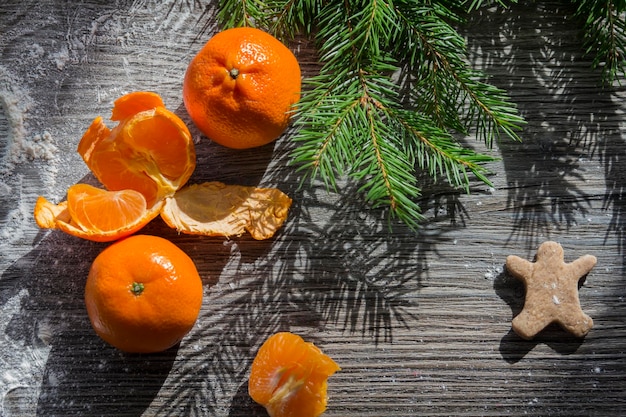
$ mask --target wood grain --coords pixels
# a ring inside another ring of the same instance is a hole
[[[422,204],[428,219],[417,234],[394,222],[390,231],[384,212],[366,207],[356,185],[345,181],[337,194],[316,183],[299,186],[301,174],[287,164],[294,145],[287,134],[273,145],[250,151],[230,151],[211,143],[191,127],[197,144],[198,167],[190,182],[208,181],[277,187],[295,199],[288,220],[273,240],[258,242],[247,236],[229,240],[178,235],[157,219],[143,231],[171,239],[195,259],[204,282],[205,298],[199,323],[179,347],[158,355],[124,355],[99,340],[91,330],[81,297],[90,262],[105,245],[38,230],[29,214],[37,195],[60,200],[71,183],[95,181],[74,150],[82,134],[95,115],[109,116],[112,101],[129,90],[153,90],[162,95],[167,106],[189,123],[180,94],[185,65],[215,30],[213,2],[136,0],[75,2],[9,0],[0,4],[0,150],[3,154],[0,176],[0,268],[0,392],[2,416],[263,416],[265,412],[248,398],[246,388],[249,365],[264,338],[279,330],[291,330],[316,343],[343,367],[330,381],[328,416],[493,416],[516,415],[559,416],[619,416],[626,405],[626,309],[624,180],[626,176],[624,87],[599,88],[600,77],[582,53],[578,23],[564,17],[572,10],[568,2],[521,2],[505,11],[486,10],[472,15],[462,30],[467,36],[471,62],[491,75],[491,82],[507,90],[527,121],[521,144],[503,140],[491,152],[501,159],[491,164],[493,189],[475,182],[469,196],[425,180]],[[521,310],[525,289],[502,268],[509,253],[532,260],[539,243],[549,239],[563,244],[566,262],[588,253],[599,259],[580,289],[581,305],[596,324],[584,341],[572,338],[554,326],[532,341],[523,341],[511,332],[510,321]],[[54,157],[10,158],[10,150],[38,143],[34,138],[48,132]],[[293,45],[306,77],[318,69],[312,44],[302,41]],[[467,143],[482,147],[470,137]]]

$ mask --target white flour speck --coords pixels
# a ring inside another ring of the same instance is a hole
[[[49,347],[34,347],[25,345],[22,340],[15,340],[9,337],[2,337],[0,341],[0,414],[9,416],[14,415],[35,415],[34,410],[24,410],[24,407],[36,406],[36,404],[11,404],[20,399],[19,395],[12,396],[10,392],[15,392],[40,385],[43,373],[49,352]],[[0,334],[6,335],[6,328],[14,318],[14,314],[19,311],[23,299],[28,296],[28,291],[23,289],[7,301],[0,309]],[[11,413],[13,409],[18,409],[20,414]]]
[[[16,242],[20,242],[23,248],[24,239],[32,239],[35,228],[32,213],[34,201],[37,197],[37,188],[51,189],[55,186],[60,165],[58,148],[50,131],[32,132],[33,128],[29,122],[29,114],[34,107],[34,103],[26,89],[22,85],[19,78],[0,65],[0,136],[3,140],[0,144],[0,202],[5,206],[6,214],[0,222],[0,252],[19,257],[20,253],[10,249]],[[3,257],[0,266],[0,272],[10,264],[11,259]],[[37,187],[28,186],[35,183]]]
[[[67,45],[63,45],[60,50],[54,53],[50,54],[50,58],[53,62],[58,70],[64,70],[66,66],[70,59],[69,54],[69,50]]]

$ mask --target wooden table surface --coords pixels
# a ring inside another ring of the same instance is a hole
[[[599,73],[590,69],[590,58],[582,56],[578,23],[566,18],[570,2],[523,2],[502,13],[491,9],[473,14],[462,30],[467,36],[471,63],[492,75],[491,82],[508,90],[527,122],[521,143],[501,142],[490,152],[500,159],[491,164],[493,189],[476,182],[469,196],[425,180],[422,204],[427,220],[418,234],[394,223],[390,232],[384,211],[368,209],[353,182],[343,182],[338,193],[328,192],[318,183],[298,187],[301,176],[289,163],[292,148],[289,132],[273,145],[249,151],[230,151],[210,142],[192,126],[182,104],[181,87],[186,64],[216,29],[214,1],[128,1],[4,0],[0,7],[0,416],[264,416],[264,410],[248,399],[246,387],[250,363],[263,340],[279,330],[295,331],[337,360],[342,370],[330,378],[328,416],[449,416],[453,415],[618,416],[626,406],[626,285],[625,266],[626,88],[600,88]],[[278,187],[295,199],[286,224],[272,240],[257,242],[246,235],[232,239],[180,236],[156,219],[142,231],[171,239],[195,260],[204,282],[204,301],[198,323],[178,347],[156,355],[126,355],[103,343],[91,329],[81,297],[91,260],[106,246],[37,228],[31,214],[38,195],[60,202],[70,184],[94,179],[76,152],[77,141],[95,116],[110,116],[112,101],[136,89],[161,93],[167,106],[189,123],[196,142],[198,166],[190,182],[217,180],[227,183]],[[510,253],[532,260],[539,243],[552,239],[564,245],[566,262],[591,253],[599,260],[580,288],[581,305],[596,323],[586,338],[579,341],[554,326],[527,342],[511,332],[511,319],[522,310],[524,288],[504,270],[504,261]],[[306,77],[315,74],[317,65],[310,43],[293,44]]]

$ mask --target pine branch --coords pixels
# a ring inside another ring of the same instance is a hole
[[[602,67],[602,80],[605,85],[611,85],[615,80],[619,80],[619,75],[626,75],[626,0],[579,0],[576,16],[584,20],[583,29],[585,40],[585,52],[593,56],[592,66],[595,68]]]
[[[241,0],[237,1],[227,0],[219,0],[217,20],[224,27],[257,26],[261,27],[265,25],[268,17],[265,12],[267,5],[263,0]]]
[[[318,16],[321,10],[322,2],[314,0],[267,0],[267,10],[274,10],[272,17],[271,23],[268,27],[269,32],[282,39],[293,39],[296,35],[301,34],[309,35],[313,33],[316,20],[316,16]]]
[[[494,159],[469,149],[455,140],[455,132],[466,134],[473,130],[490,147],[502,132],[515,140],[523,121],[503,91],[487,83],[485,75],[467,65],[465,40],[450,25],[461,21],[452,9],[459,9],[465,3],[450,0],[419,4],[408,0],[317,1],[309,0],[268,0],[263,5],[264,16],[253,16],[250,5],[231,0],[221,0],[228,19],[220,21],[223,25],[260,23],[268,25],[266,29],[281,36],[292,37],[298,32],[315,38],[323,65],[318,75],[305,80],[305,90],[297,108],[294,162],[304,174],[303,180],[321,178],[329,188],[336,188],[338,178],[347,175],[362,184],[361,191],[373,206],[390,206],[390,214],[415,229],[422,218],[417,200],[421,192],[417,180],[419,171],[425,171],[434,179],[442,178],[453,186],[468,190],[472,176],[489,184],[483,164]]]
[[[458,21],[458,17],[445,7],[440,5],[420,8],[406,8],[398,14],[403,26],[404,37],[409,42],[400,45],[399,53],[406,50],[413,51],[407,56],[409,71],[413,72],[418,88],[418,95],[412,99],[418,110],[434,116],[442,128],[468,133],[473,125],[478,136],[491,148],[494,139],[499,140],[501,131],[514,140],[519,140],[516,131],[524,122],[504,91],[484,82],[486,75],[470,68],[466,60],[467,51],[464,38],[443,19]],[[467,104],[465,115],[459,114],[458,107]]]
[[[467,8],[469,12],[476,10],[483,7],[491,6],[495,4],[501,7],[507,7],[507,2],[504,0],[467,0],[463,2]],[[510,3],[517,3],[517,0],[510,0]]]

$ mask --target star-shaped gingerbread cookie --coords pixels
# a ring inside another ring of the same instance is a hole
[[[526,290],[525,303],[522,311],[512,320],[512,328],[520,337],[530,340],[551,323],[557,323],[570,333],[578,337],[584,337],[593,326],[593,320],[582,311],[579,300],[578,287],[579,280],[584,276],[596,265],[597,259],[591,255],[585,255],[570,263],[564,263],[564,251],[559,243],[548,241],[540,245],[534,263],[513,255],[508,256],[506,260],[506,267],[509,272],[524,283]]]

